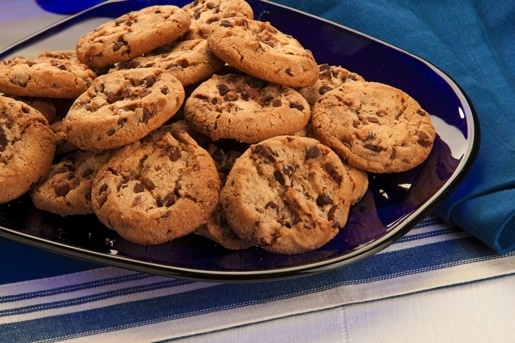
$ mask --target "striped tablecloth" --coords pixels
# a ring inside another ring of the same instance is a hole
[[[465,232],[430,216],[403,238],[378,254],[347,267],[311,276],[287,280],[257,283],[225,284],[196,282],[151,275],[110,267],[82,265],[86,270],[32,279],[25,274],[26,281],[7,283],[0,286],[0,342],[15,342],[69,340],[100,341],[157,341],[182,337],[198,337],[198,335],[320,311],[348,305],[361,303],[507,275],[515,272],[515,253],[499,255]],[[76,261],[49,253],[45,258],[66,265]],[[8,273],[17,266],[5,264],[6,258],[0,262],[1,273]],[[5,248],[14,243],[1,241]],[[29,255],[32,248],[24,248]]]

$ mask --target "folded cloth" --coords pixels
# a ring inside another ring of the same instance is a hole
[[[439,1],[373,0],[352,1],[346,0],[276,0],[275,2],[317,15],[372,36],[410,52],[428,61],[446,73],[459,85],[470,100],[478,116],[481,132],[481,141],[477,160],[464,180],[450,196],[437,208],[437,214],[447,221],[455,224],[478,238],[499,253],[515,250],[515,134],[515,112],[515,65],[512,60],[515,53],[515,2],[479,0],[460,1],[446,0]]]

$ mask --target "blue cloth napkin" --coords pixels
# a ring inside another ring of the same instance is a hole
[[[478,158],[465,180],[437,210],[438,215],[472,234],[500,253],[515,250],[515,134],[515,64],[513,60],[515,53],[515,2],[479,0],[460,1],[448,0],[434,1],[412,0],[365,0],[357,1],[343,0],[276,0],[275,2],[302,10],[341,24],[372,36],[403,49],[425,59],[442,70],[458,83],[470,100],[478,115],[481,131],[481,140]]]

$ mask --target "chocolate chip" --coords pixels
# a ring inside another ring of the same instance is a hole
[[[132,60],[128,61],[120,62],[119,65],[118,65],[120,69],[132,69],[137,68],[140,66],[140,62],[136,60]]]
[[[317,158],[320,154],[320,150],[318,146],[314,145],[307,148],[306,153],[306,157],[304,158],[308,159],[313,158]]]
[[[325,63],[319,66],[319,71],[323,73],[331,70],[331,68],[329,64]]]
[[[246,79],[246,84],[250,86],[251,88],[258,89],[262,88],[265,86],[265,82],[261,79],[253,77],[250,77]]]
[[[170,92],[169,88],[167,86],[163,86],[161,89],[161,93],[165,95],[168,95]]]
[[[154,76],[148,76],[141,81],[141,85],[146,87],[149,88],[153,86],[156,81],[156,77]]]
[[[281,99],[275,98],[277,99],[273,99],[272,102],[272,107],[279,107],[283,104],[282,103]]]
[[[122,127],[127,123],[128,119],[126,118],[119,118],[118,123],[117,121],[118,126]]]
[[[159,207],[168,207],[173,205],[177,201],[177,197],[175,193],[171,193],[169,194],[163,198],[157,200],[157,203]]]
[[[343,180],[343,176],[338,173],[336,166],[335,166],[331,163],[327,162],[322,165],[323,168],[336,183],[341,184],[341,183]]]
[[[107,184],[103,184],[100,188],[99,190],[99,194],[104,193],[106,190],[107,192],[108,186]]]
[[[124,46],[125,46],[126,43],[124,41],[120,40],[120,41],[115,42],[113,46],[113,51],[115,52],[119,50]]]
[[[272,151],[270,148],[266,146],[261,144],[257,144],[252,148],[252,152],[262,157],[271,162],[275,162],[275,160],[276,160]]]
[[[333,89],[333,87],[328,85],[323,85],[325,86],[321,86],[318,91],[320,96],[321,95],[322,95],[329,91]]]
[[[180,159],[181,155],[181,152],[179,147],[175,146],[172,146],[168,149],[167,154],[168,156],[171,161],[174,162]]]
[[[330,205],[333,204],[333,200],[326,194],[324,193],[320,195],[319,195],[316,200],[317,205],[321,207],[326,205]]]
[[[277,211],[279,208],[279,206],[274,202],[271,201],[269,202],[265,205],[265,209],[272,209]]]
[[[283,166],[282,170],[283,174],[289,177],[294,173],[295,169],[296,168],[290,165],[288,166]]]
[[[423,147],[425,147],[426,148],[431,146],[432,142],[430,138],[426,133],[422,131],[418,131],[417,134],[418,138],[417,143]]]
[[[229,28],[233,27],[232,23],[230,22],[232,21],[226,20],[221,20],[220,22],[220,26]]]
[[[135,193],[140,193],[144,191],[145,189],[145,185],[142,183],[137,183],[134,187],[134,189],[133,189]]]
[[[108,130],[106,133],[109,137],[110,136],[114,135],[116,131],[113,129]]]
[[[85,170],[84,171],[81,176],[82,178],[86,179],[90,178],[93,174],[94,172],[94,168],[88,168]]]
[[[0,133],[0,151],[5,151],[6,146],[7,146],[9,141],[8,140],[6,134],[2,131]],[[0,129],[1,131],[1,127]]]
[[[230,91],[230,88],[225,84],[219,84],[215,87],[218,89],[219,95],[223,97],[224,96]]]
[[[397,156],[396,153],[397,155],[397,151],[395,147],[392,147],[392,151],[390,157],[391,160],[395,160]]]
[[[156,130],[151,133],[149,137],[154,143],[158,142],[164,136],[165,132],[161,130]]]
[[[383,149],[379,146],[375,144],[369,143],[368,143],[364,145],[364,149],[365,148],[375,153],[380,153]]]
[[[102,195],[104,196],[100,196],[97,201],[100,208],[101,207],[105,204],[105,203],[107,200],[107,195]]]
[[[66,182],[62,182],[64,181],[56,183],[53,187],[55,192],[57,196],[64,196],[68,194],[71,189],[71,186]]]
[[[143,109],[142,112],[142,116],[141,121],[142,123],[146,123],[152,118],[153,114],[152,112],[151,112],[147,109]]]
[[[285,71],[285,73],[289,76],[294,76],[294,75],[291,69],[289,68],[288,67]]]
[[[304,106],[301,104],[297,102],[292,102],[294,103],[291,103],[289,107],[292,108],[296,109],[300,111],[303,111],[304,110]]]
[[[286,180],[285,177],[281,171],[276,170],[273,174],[274,177],[279,183],[280,184],[284,186],[286,184]]]
[[[75,171],[75,167],[72,163],[68,163],[64,162],[66,163],[61,164],[59,168],[54,171],[55,175],[59,174],[71,172]]]

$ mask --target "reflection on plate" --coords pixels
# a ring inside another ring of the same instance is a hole
[[[303,45],[312,50],[318,62],[342,66],[361,75],[367,80],[382,82],[404,90],[413,97],[432,115],[438,133],[434,147],[427,161],[415,169],[403,173],[383,175],[369,175],[370,187],[363,199],[352,208],[347,225],[331,242],[316,251],[290,256],[273,254],[257,249],[229,251],[200,236],[189,236],[156,246],[137,245],[124,240],[106,228],[93,216],[62,217],[36,210],[27,196],[0,206],[0,235],[28,244],[88,260],[156,274],[200,280],[223,281],[256,281],[299,276],[345,266],[381,250],[403,235],[425,216],[456,186],[470,166],[478,147],[478,131],[477,120],[470,105],[456,84],[439,70],[427,63],[401,50],[349,29],[284,7],[265,2],[249,0],[260,20],[269,21],[280,30],[297,38]],[[51,49],[73,49],[76,38],[107,19],[147,5],[168,3],[185,4],[170,1],[131,1],[107,4],[69,24],[63,25],[46,36],[37,37],[12,54],[28,55]]]

